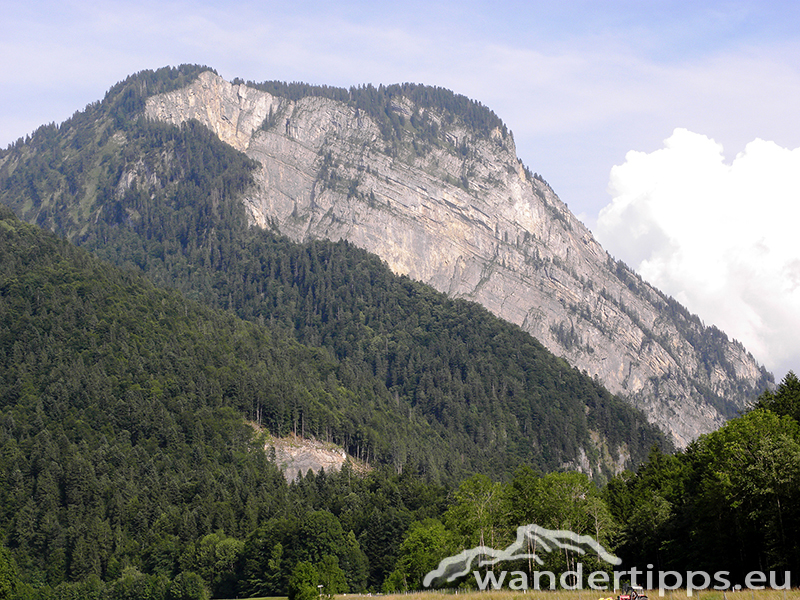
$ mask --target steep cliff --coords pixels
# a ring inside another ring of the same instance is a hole
[[[316,238],[345,239],[382,257],[395,272],[409,275],[451,295],[475,300],[502,318],[522,326],[556,354],[601,380],[611,391],[626,397],[682,446],[700,434],[713,430],[762,389],[770,377],[742,346],[714,328],[709,328],[609,255],[541,177],[531,175],[516,156],[512,134],[497,126],[486,135],[444,110],[418,104],[398,93],[388,105],[401,127],[391,144],[381,123],[353,103],[312,95],[293,100],[240,84],[232,84],[207,71],[188,87],[148,98],[146,113],[151,118],[177,124],[194,118],[211,129],[219,138],[260,163],[256,186],[244,199],[253,225],[272,227],[298,241]],[[414,119],[435,132],[435,138],[420,136]]]

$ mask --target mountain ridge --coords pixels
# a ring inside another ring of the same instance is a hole
[[[119,107],[144,105],[142,99],[127,92],[168,85],[151,74],[141,80],[132,78],[113,95],[59,126],[47,126],[0,158],[0,197],[29,222],[45,226],[109,262],[144,273],[159,286],[179,289],[185,296],[286,334],[334,361],[346,401],[389,403],[390,411],[375,410],[374,416],[399,410],[403,418],[380,417],[373,425],[358,419],[358,411],[346,417],[309,407],[287,410],[286,401],[264,407],[262,425],[275,434],[287,434],[286,428],[341,443],[356,458],[387,461],[402,471],[411,462],[433,479],[450,478],[477,471],[506,477],[522,462],[544,470],[579,468],[600,479],[641,462],[652,443],[665,446],[663,437],[635,411],[543,348],[535,339],[474,303],[449,298],[427,286],[393,274],[378,257],[345,242],[320,241],[299,245],[263,229],[247,227],[246,211],[239,198],[253,184],[250,174],[258,165],[195,121],[176,126],[140,118],[120,118]],[[430,431],[431,439],[419,448],[413,439],[381,434],[385,419],[415,431]],[[253,408],[247,408],[247,419],[261,421]],[[338,394],[334,379],[326,383],[334,398]]]
[[[285,596],[298,572],[321,574],[332,563],[347,593],[399,590],[419,582],[427,568],[412,568],[413,541],[439,539],[426,554],[435,561],[490,536],[510,542],[520,522],[591,535],[624,560],[643,565],[665,558],[669,569],[725,569],[740,578],[755,568],[788,568],[797,559],[797,492],[790,484],[798,463],[797,378],[790,373],[776,394],[763,394],[753,410],[670,457],[664,437],[636,411],[518,327],[489,313],[484,307],[389,271],[388,262],[350,242],[318,239],[301,202],[293,218],[312,227],[302,245],[274,232],[278,219],[253,228],[241,198],[259,199],[252,175],[265,166],[225,143],[195,119],[176,125],[143,118],[148,96],[190,85],[203,68],[190,66],[134,75],[62,125],[48,125],[0,153],[0,198],[29,222],[0,205],[0,481],[0,571],[21,598],[140,596],[179,598],[191,586],[195,597]],[[400,120],[402,87],[388,91],[372,110],[358,109],[359,90],[338,104],[357,109],[395,169],[392,186],[407,188],[414,158],[446,153],[465,167],[476,142],[493,144],[492,129],[475,128],[472,141],[456,137],[449,128],[470,112],[441,117]],[[350,462],[287,482],[257,434],[261,431],[336,441],[374,468],[360,477]],[[350,158],[328,144],[319,155],[312,191],[345,218],[359,200],[367,218],[383,198],[366,162],[361,181],[350,179]],[[700,358],[694,369],[735,371],[724,357],[732,342],[674,301],[651,291]],[[450,173],[449,202],[476,222],[493,216],[469,198],[484,195],[479,167]],[[573,249],[568,255],[531,255],[531,265],[573,292]],[[643,319],[628,296],[603,287],[597,300],[618,307],[620,324]],[[554,322],[551,331],[566,347],[587,343],[577,317],[573,327]],[[602,264],[630,291],[646,289],[624,264],[609,258]],[[516,171],[546,196],[545,181],[517,163]],[[257,132],[287,126],[272,112]],[[300,85],[285,92],[299,102],[310,89]],[[494,267],[501,270],[511,254],[501,250]],[[551,207],[542,212],[571,231]],[[618,471],[641,464],[650,455],[638,474]],[[551,570],[570,568],[564,555]],[[364,92],[380,100],[381,87]]]
[[[295,100],[226,81],[211,72],[203,72],[191,85],[147,98],[145,113],[150,118],[175,124],[195,119],[258,163],[256,186],[242,197],[252,225],[274,228],[295,240],[346,239],[384,259],[394,271],[421,280],[450,295],[475,300],[499,316],[523,327],[555,353],[603,382],[613,392],[626,396],[681,447],[744,408],[772,379],[741,345],[698,319],[605,252],[586,227],[568,209],[541,177],[532,176],[516,156],[512,134],[500,126],[478,134],[458,118],[433,108],[421,108],[402,94],[382,100],[394,125],[390,130],[357,106],[358,100],[347,102],[311,94]],[[435,139],[417,133],[432,129]]]
[[[425,404],[407,405],[378,385],[377,377],[355,372],[355,361],[336,361],[325,349],[306,346],[276,329],[238,318],[230,311],[213,309],[156,286],[137,273],[115,268],[89,253],[17,219],[7,207],[0,205],[0,349],[4,350],[0,365],[0,422],[5,428],[2,442],[43,429],[62,429],[73,442],[95,446],[101,438],[129,437],[134,445],[154,435],[160,448],[188,441],[192,436],[191,420],[217,412],[227,425],[270,435],[266,446],[280,446],[280,438],[298,439],[306,449],[324,441],[328,450],[337,444],[343,460],[345,449],[356,464],[391,465],[399,473],[408,468],[420,469],[430,479],[454,480],[479,471],[507,477],[520,464],[534,464],[545,471],[571,466],[602,479],[641,462],[652,444],[665,441],[639,415],[601,389],[592,390],[579,375],[537,346],[516,346],[521,363],[531,351],[540,368],[541,397],[558,381],[574,389],[570,395],[554,393],[534,409],[534,416],[550,430],[559,425],[573,434],[554,440],[541,435],[520,436],[507,408],[491,425],[504,429],[501,436],[486,427],[483,441],[468,434],[482,419],[468,414],[465,432],[457,403],[431,398],[447,416],[449,427],[428,416]],[[617,431],[597,433],[604,422],[618,420],[642,437],[629,440]],[[508,335],[510,327],[489,316],[488,324],[495,337]],[[290,471],[290,482],[298,473],[279,449],[274,464]],[[571,415],[544,415],[548,403],[569,407]],[[517,404],[536,402],[518,383],[515,390]],[[182,433],[164,432],[148,422],[158,414],[164,429],[179,427]],[[488,411],[476,398],[469,412]],[[477,306],[473,322],[487,321]],[[416,352],[416,361],[425,372],[423,356]],[[464,320],[451,311],[451,325]],[[501,413],[502,406],[489,406],[488,412]],[[518,406],[513,419],[526,418]],[[303,475],[313,463],[304,463]],[[509,438],[495,442],[487,437]]]

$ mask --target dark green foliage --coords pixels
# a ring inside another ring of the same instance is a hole
[[[800,423],[800,381],[793,371],[790,371],[775,391],[767,390],[758,398],[753,408],[757,409],[761,408],[769,410],[775,414],[789,416]]]
[[[207,600],[210,596],[203,580],[198,574],[191,572],[183,571],[177,575],[171,583],[169,587],[167,596],[168,600]]]
[[[147,97],[157,94],[169,92],[184,87],[197,78],[199,74],[205,71],[217,72],[205,66],[183,64],[176,68],[166,67],[154,71],[146,70],[130,76],[110,89],[101,105],[103,112],[113,116],[114,121],[117,126],[124,126],[135,121],[135,118],[143,112]]]
[[[303,515],[296,535],[319,540],[318,546],[298,547],[296,537],[285,544],[292,562],[303,556],[319,561],[333,551],[349,585],[364,588],[367,560],[356,539],[343,531],[337,513],[360,535],[364,523],[345,509],[351,485],[364,485],[347,470],[336,477],[307,477],[290,492],[282,475],[267,458],[241,414],[263,414],[278,424],[285,414],[287,429],[297,419],[316,429],[335,431],[335,423],[347,423],[349,435],[361,441],[370,438],[359,430],[373,408],[355,402],[356,396],[336,380],[336,366],[323,352],[312,350],[227,314],[213,311],[156,288],[142,278],[110,267],[71,245],[17,220],[9,210],[0,206],[0,481],[0,525],[24,576],[27,598],[44,584],[74,590],[95,580],[124,597],[143,587],[163,590],[182,571],[196,572],[215,593],[237,594],[245,559],[245,538],[271,517],[293,514]],[[390,426],[373,434],[389,446],[402,417],[387,406],[381,413]],[[192,588],[194,579],[186,574],[180,590]],[[359,413],[347,416],[347,405]]]
[[[93,144],[76,152],[64,150],[70,139],[80,135],[85,125],[73,127],[68,122],[63,125],[59,142],[49,143],[47,151],[37,149],[35,144],[10,158],[14,164],[0,171],[0,187],[4,201],[24,219],[74,240],[86,230],[88,220],[95,235],[122,239],[130,246],[136,240],[129,230],[155,229],[153,222],[164,221],[159,227],[162,234],[169,233],[172,237],[149,240],[147,251],[130,249],[132,265],[146,269],[150,253],[163,259],[175,253],[181,245],[207,245],[214,226],[224,219],[229,225],[246,226],[243,213],[230,214],[231,200],[247,188],[255,163],[224,144],[207,129],[193,122],[177,127],[143,120],[123,137],[121,133],[105,140],[103,145]],[[146,189],[136,182],[127,187],[120,183],[126,177],[150,183]],[[157,201],[149,195],[155,185],[160,191]],[[125,231],[110,231],[125,226]],[[34,140],[42,136],[38,131]]]
[[[316,568],[310,562],[302,561],[296,564],[289,579],[288,592],[288,596],[289,600],[315,600],[319,595],[317,587],[320,578]]]
[[[169,582],[161,577],[154,577],[145,575],[135,567],[126,567],[118,579],[104,586],[101,581],[99,586],[93,581],[100,592],[105,586],[108,596],[117,600],[166,600],[169,586]],[[68,596],[70,592],[76,592],[75,597],[87,597],[80,594],[85,592],[86,582],[75,584],[60,584],[55,590],[61,589],[63,595]],[[179,591],[183,578],[180,573],[176,579],[176,591]],[[101,598],[104,596],[98,593],[97,598]]]
[[[336,380],[337,365],[319,351],[306,349],[289,340],[277,341],[256,326],[191,305],[176,296],[157,291],[135,278],[114,271],[63,243],[36,235],[30,227],[8,218],[2,247],[3,269],[0,346],[4,351],[3,406],[19,410],[26,401],[34,410],[36,401],[50,402],[43,408],[50,414],[76,407],[113,414],[117,425],[132,432],[129,425],[139,417],[130,408],[140,402],[143,410],[152,400],[178,393],[189,410],[229,407],[255,418],[258,414],[274,433],[285,434],[299,429],[349,445],[350,439],[363,443],[379,433],[361,429],[359,422],[371,428],[395,411],[387,405],[380,415],[374,412],[375,406],[366,406]],[[384,424],[379,436],[388,446],[394,436]],[[340,410],[349,405],[359,413],[348,416]],[[36,366],[43,360],[52,367],[46,370]],[[316,381],[322,384],[320,390],[306,384]],[[197,325],[199,320],[208,322],[201,330]],[[31,370],[41,379],[32,381]],[[61,252],[61,259],[47,253]],[[348,422],[346,430],[336,424]]]
[[[438,519],[426,519],[425,521],[412,523],[405,535],[399,550],[399,554],[395,569],[384,583],[384,590],[388,592],[397,592],[417,589],[422,587],[424,575],[438,566],[439,561],[455,551],[457,547],[451,534]]]
[[[777,570],[783,583],[783,570],[794,573],[793,586],[798,584],[796,573],[800,570],[800,426],[791,414],[797,407],[797,378],[790,372],[775,392],[764,393],[752,411],[731,421],[717,431],[700,437],[682,453],[667,456],[655,450],[636,474],[613,480],[606,486],[604,494],[615,518],[624,525],[621,531],[619,552],[627,563],[643,567],[650,563],[663,570],[730,571],[732,583],[743,584],[746,572]]]
[[[16,566],[10,552],[5,548],[0,545],[0,600],[9,600],[15,596],[18,586],[18,582]]]
[[[390,140],[399,136],[406,123],[396,104],[398,98],[410,99],[418,109],[432,109],[444,115],[445,120],[449,125],[457,119],[482,137],[487,137],[497,128],[504,139],[508,134],[507,127],[495,113],[478,102],[443,88],[410,83],[374,86],[370,84],[352,87],[348,90],[343,88],[311,85],[307,83],[271,81],[259,83],[248,81],[247,86],[295,101],[308,97],[322,97],[348,104],[368,115],[380,125],[385,139]],[[409,117],[409,125],[424,138],[436,137],[438,130],[436,123],[424,117],[418,111]],[[243,83],[240,79],[233,83]]]
[[[652,431],[636,413],[592,381],[556,359],[527,333],[498,319],[474,303],[450,299],[428,287],[393,275],[381,261],[344,243],[315,242],[304,247],[265,237],[245,254],[257,257],[256,269],[247,269],[254,285],[262,286],[258,303],[247,303],[238,310],[244,318],[280,323],[295,331],[303,343],[325,346],[353,370],[355,377],[377,377],[394,397],[409,404],[431,421],[444,427],[443,435],[455,433],[450,443],[467,459],[475,456],[469,470],[486,470],[481,464],[491,465],[488,472],[510,474],[520,461],[551,471],[588,443],[589,430],[601,431],[613,448],[625,443],[636,460],[643,458],[654,439]]]

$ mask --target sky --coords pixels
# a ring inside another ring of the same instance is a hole
[[[518,155],[531,170],[543,176],[572,211],[587,224],[606,249],[699,316],[737,339],[779,379],[790,369],[800,371],[800,248],[790,231],[800,212],[800,39],[800,3],[793,1],[506,1],[353,1],[322,2],[254,0],[42,1],[0,0],[0,148],[48,123],[62,121],[102,97],[112,85],[141,70],[185,63],[209,65],[226,79],[299,81],[336,86],[410,82],[444,87],[477,100],[494,111],[514,133]]]

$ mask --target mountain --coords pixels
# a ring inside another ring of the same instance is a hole
[[[222,140],[257,161],[256,185],[243,196],[251,225],[274,228],[296,240],[345,239],[380,256],[394,271],[427,283],[453,297],[475,300],[498,316],[522,327],[554,352],[639,407],[680,446],[736,414],[772,380],[740,343],[704,323],[608,254],[540,176],[530,174],[516,156],[513,137],[497,117],[479,105],[441,89],[410,85],[356,89],[338,95],[331,89],[296,85],[228,83],[207,70],[188,86],[147,98],[145,113],[153,119],[176,124],[197,119]]]
[[[2,199],[26,218],[58,232],[110,262],[145,273],[152,281],[219,310],[233,311],[269,335],[298,340],[311,354],[292,357],[301,364],[283,368],[287,382],[218,383],[242,414],[279,437],[291,433],[337,443],[358,459],[392,465],[399,472],[411,467],[433,480],[455,481],[476,471],[506,478],[523,462],[544,471],[576,467],[601,479],[642,462],[651,444],[665,445],[662,437],[638,412],[550,353],[522,329],[499,319],[473,302],[450,298],[421,283],[393,274],[379,258],[346,242],[294,243],[269,231],[249,227],[240,195],[250,188],[258,165],[195,122],[177,126],[145,119],[138,114],[145,104],[142,90],[182,85],[188,71],[180,69],[141,74],[112,90],[106,98],[59,126],[43,126],[30,140],[15,145],[0,157]],[[182,381],[192,373],[183,369],[169,377]]]
[[[19,221],[8,208],[0,206],[0,407],[4,420],[4,444],[14,437],[25,445],[43,431],[61,430],[73,443],[94,446],[103,438],[126,437],[134,448],[143,444],[151,451],[204,438],[198,426],[206,418],[247,431],[245,416],[281,435],[308,433],[340,443],[365,458],[387,460],[391,446],[424,438],[425,442],[409,449],[408,460],[435,465],[423,456],[429,451],[443,454],[448,445],[428,423],[406,408],[400,408],[388,394],[375,394],[376,382],[342,381],[340,365],[323,350],[300,345],[291,337],[186,299],[174,291],[159,288],[140,275],[114,267],[36,227]],[[239,430],[243,442],[255,436]],[[347,431],[335,426],[342,421],[348,424]]]
[[[230,310],[210,307],[153,284],[139,272],[118,268],[34,225],[20,221],[6,206],[0,206],[0,580],[18,598],[208,598],[207,585],[216,597],[284,596],[298,562],[318,565],[332,555],[349,591],[378,590],[394,568],[404,534],[413,522],[440,515],[452,501],[453,486],[475,472],[509,480],[518,475],[580,466],[598,479],[641,463],[651,446],[668,447],[662,435],[636,411],[550,353],[527,334],[471,302],[450,299],[427,286],[393,274],[375,256],[344,243],[297,244],[254,229],[245,250],[276,276],[257,278],[270,302],[282,298],[272,324],[240,319]],[[346,461],[339,472],[306,473],[289,484],[278,469],[285,454],[263,450],[280,444],[256,431],[336,442],[372,467],[362,475],[356,460]],[[188,149],[208,149],[233,172],[237,155],[203,129],[159,126],[145,137],[170,134],[175,146],[156,145],[161,156],[186,157]],[[330,316],[331,328],[308,326],[309,334],[335,338],[329,349],[298,344],[288,321],[313,322],[315,309]],[[155,221],[186,225],[165,207],[151,206]],[[598,494],[597,487],[587,476],[569,472],[584,494]],[[191,211],[210,209],[212,198],[200,187]],[[170,190],[179,196],[190,191],[185,179]],[[110,227],[99,234],[128,233],[128,227]],[[145,254],[171,253],[153,243]],[[192,163],[179,160],[175,167],[190,173]],[[231,251],[218,244],[207,251],[222,254]],[[189,580],[197,593],[180,592]]]
[[[247,241],[247,252],[232,249],[255,230],[277,232],[299,242],[344,239],[381,257],[393,272],[427,283],[454,298],[473,300],[532,335],[555,353],[640,409],[679,446],[722,423],[766,387],[772,378],[741,346],[641,280],[622,263],[612,260],[539,175],[532,175],[516,157],[513,138],[500,119],[485,107],[441,88],[411,85],[341,89],[298,84],[226,82],[206,67],[185,66],[138,74],[112,88],[104,99],[59,126],[48,125],[0,154],[0,198],[25,219],[59,233],[116,263],[140,268],[157,283],[177,287],[190,297],[235,310],[244,318],[281,320],[306,343],[335,345],[310,317],[290,315],[269,281],[276,269],[260,258],[236,279],[230,275],[264,246]],[[281,275],[289,293],[302,282]],[[399,395],[403,387],[390,379],[385,383]],[[310,312],[321,306],[302,297]],[[328,268],[331,255],[313,263]]]
[[[670,442],[640,411],[604,388],[596,378],[551,353],[524,329],[473,301],[481,291],[505,298],[513,288],[506,283],[518,250],[532,274],[547,274],[537,290],[559,280],[566,295],[574,275],[569,232],[582,231],[544,181],[514,162],[514,170],[489,174],[488,162],[513,155],[512,136],[489,109],[443,89],[418,86],[365,87],[352,90],[274,83],[224,83],[211,69],[191,65],[137,73],[62,124],[46,125],[0,152],[0,579],[21,598],[286,596],[301,567],[335,574],[351,592],[380,589],[398,566],[404,536],[452,507],[479,506],[479,515],[454,513],[448,524],[488,523],[482,511],[490,509],[517,524],[544,510],[556,528],[616,527],[602,515],[596,483],[640,464],[653,446],[669,449]],[[752,380],[725,375],[740,347],[651,289],[668,307],[664,322],[683,323],[681,342],[703,359],[690,370],[717,371],[722,389],[691,388],[698,406],[720,417],[770,377],[762,369]],[[340,472],[306,474],[289,485],[258,431],[336,444],[372,468],[357,477],[349,461]],[[629,294],[645,285],[605,256],[617,282],[583,281],[585,293],[600,288],[595,319],[617,306],[617,321],[633,320]],[[411,270],[431,268],[449,282],[469,281],[483,248],[496,254],[476,292],[437,291]],[[545,328],[567,348],[586,343],[579,323]],[[368,250],[368,241],[395,240],[406,270]],[[459,238],[461,280],[436,267]],[[502,185],[518,185],[507,209],[490,212]],[[326,133],[317,147],[302,136],[340,126],[336,135]],[[512,244],[513,228],[529,216],[531,228]],[[292,212],[265,210],[291,197]],[[256,140],[272,140],[281,151],[262,151]],[[634,334],[603,325],[615,338]]]

